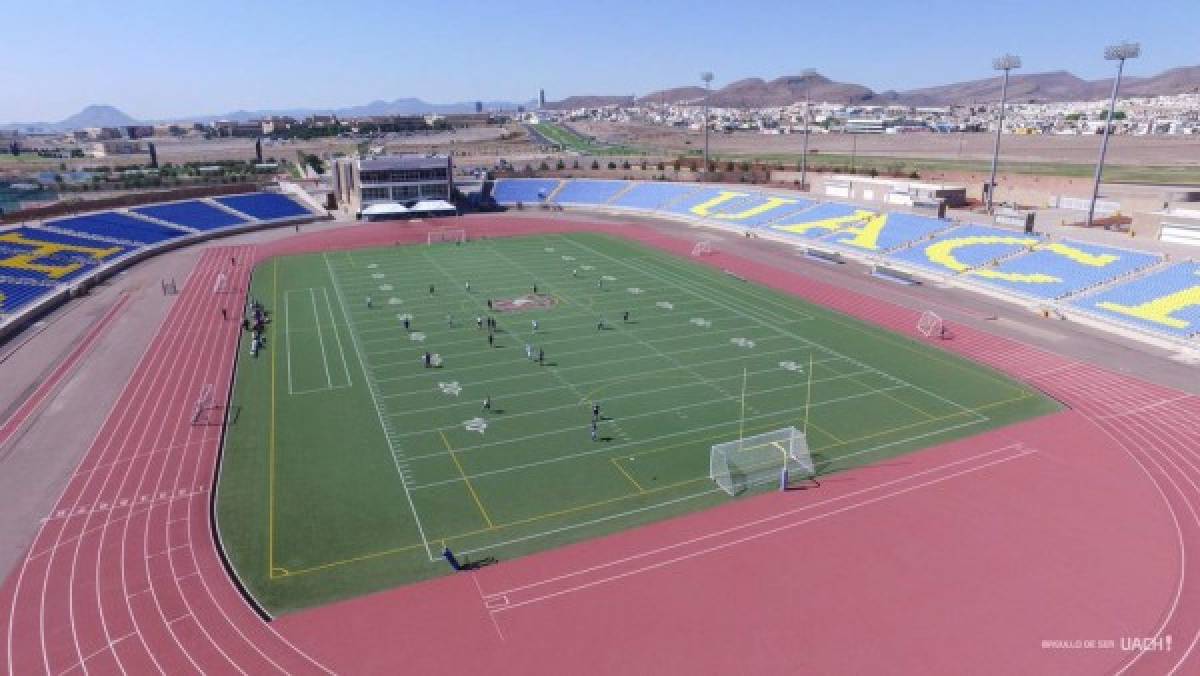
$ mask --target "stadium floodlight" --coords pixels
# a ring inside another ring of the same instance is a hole
[[[1003,77],[1000,106],[993,151],[990,176],[988,186],[986,207],[989,214],[993,212],[993,196],[995,189],[999,146],[1005,112],[1007,87],[1011,70],[1022,67],[1020,57],[1010,54],[1006,54],[993,60],[993,69],[1003,71]]]
[[[1126,60],[1140,57],[1140,43],[1123,42],[1119,44],[1106,47],[1104,51],[1104,59],[1118,62],[1116,77],[1113,84],[1099,156],[1095,172],[1092,196],[1088,206],[1086,225],[1090,228],[1093,223],[1095,203],[1098,198],[1099,189],[1109,137],[1111,130],[1115,107],[1124,64]]]
[[[811,106],[810,93],[806,87],[805,97],[803,143],[802,152],[800,186],[800,190],[807,190],[806,176],[807,170],[807,159],[809,138],[810,132],[809,121]]]
[[[703,175],[706,181],[709,173],[709,99],[711,91],[711,83],[714,78],[714,73],[707,71],[703,71],[700,76],[705,85],[704,114],[703,118],[704,130],[704,171]]]

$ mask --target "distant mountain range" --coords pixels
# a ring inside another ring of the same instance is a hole
[[[139,120],[110,105],[89,105],[79,112],[61,121],[52,123],[42,122],[0,124],[0,130],[32,130],[49,132],[96,127],[107,127],[180,121],[199,122],[210,122],[218,120],[242,121],[272,116],[290,116],[299,119],[312,115],[333,114],[344,118],[392,115],[469,113],[475,110],[475,102],[466,102],[442,104],[426,102],[417,98],[398,98],[391,101],[377,100],[363,105],[339,108],[302,108],[259,110],[250,111],[240,110],[218,115],[197,115],[158,120]],[[518,103],[503,101],[482,101],[485,110],[515,110],[519,105],[532,106],[534,102]]]
[[[863,85],[835,81],[814,71],[807,71],[802,74],[779,77],[769,81],[759,78],[742,79],[712,91],[710,104],[720,107],[765,107],[789,105],[809,98],[815,102],[873,105],[899,104],[919,106],[936,106],[993,102],[1000,97],[1000,77],[901,91],[887,90],[878,93]],[[218,115],[187,116],[164,120],[138,120],[110,105],[91,105],[62,121],[0,124],[0,130],[62,131],[92,127],[120,126],[144,123],[182,121],[209,122],[217,120],[243,121],[275,115],[299,118],[321,114],[334,114],[342,118],[433,113],[445,114],[474,112],[474,102],[438,104],[411,97],[375,101],[362,105],[339,108],[302,108],[235,111]],[[1084,80],[1066,71],[1029,74],[1013,73],[1009,85],[1009,100],[1016,102],[1046,102],[1102,99],[1108,96],[1112,85],[1112,79]],[[577,95],[546,104],[548,109],[570,109],[641,103],[697,103],[703,101],[705,88],[691,85],[656,91],[640,97],[625,95]],[[1151,77],[1127,77],[1123,79],[1121,94],[1125,96],[1148,96],[1200,92],[1200,65],[1172,69]],[[520,104],[532,108],[535,102],[483,101],[484,110],[515,110]]]
[[[810,71],[800,75],[778,77],[769,81],[758,78],[742,79],[711,92],[711,105],[721,107],[765,107],[789,105],[809,98],[815,102],[874,105],[893,103],[920,106],[937,106],[991,102],[999,98],[1001,82],[999,77],[903,91],[890,90],[878,92],[859,84],[837,82],[815,72]],[[1102,99],[1109,95],[1113,79],[1087,81],[1065,71],[1028,74],[1014,73],[1009,80],[1009,101],[1020,102],[1046,102]],[[1148,96],[1200,92],[1200,65],[1172,69],[1151,77],[1123,77],[1121,92],[1122,96]],[[698,86],[684,86],[653,92],[635,100],[639,103],[696,103],[704,101],[705,89]],[[574,96],[563,100],[546,104],[548,108],[567,109],[625,103],[633,97],[609,96]]]

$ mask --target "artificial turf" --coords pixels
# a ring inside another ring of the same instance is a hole
[[[730,501],[708,478],[710,445],[791,425],[804,429],[820,473],[837,472],[1057,410],[1057,403],[989,369],[792,297],[624,240],[597,234],[567,234],[356,250],[270,259],[257,267],[250,293],[271,311],[266,348],[253,358],[243,340],[218,491],[219,532],[236,569],[251,593],[271,612],[285,612],[448,573],[438,554],[447,545],[464,557],[507,559]],[[499,322],[493,346],[475,319],[490,316]],[[591,403],[601,404],[598,440],[590,439]],[[504,312],[486,306],[528,296],[532,302]],[[526,359],[525,344],[545,350],[545,364]],[[424,367],[425,351],[441,355],[441,368]]]

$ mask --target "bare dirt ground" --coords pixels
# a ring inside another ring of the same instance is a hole
[[[914,133],[890,135],[813,134],[808,149],[827,153],[939,159],[990,161],[994,136],[987,133],[959,133],[949,134]],[[1170,166],[1200,166],[1200,137],[1164,136],[1115,136],[1110,139],[1108,160],[1115,164]],[[1095,163],[1100,139],[1095,136],[1032,136],[1006,135],[1001,138],[1004,157],[1009,162]],[[578,131],[606,141],[647,146],[677,153],[703,148],[703,136],[700,132],[638,123],[589,122],[571,124]],[[768,135],[755,132],[739,132],[731,134],[710,134],[710,152],[721,154],[751,155],[800,154],[803,148],[803,135]]]

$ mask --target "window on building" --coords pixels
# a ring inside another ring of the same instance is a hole
[[[362,188],[362,200],[385,200],[389,199],[389,192],[388,188],[385,187],[381,188]]]
[[[423,197],[433,197],[444,198],[448,196],[447,187],[445,184],[427,184],[421,186],[421,193]]]
[[[404,200],[418,197],[418,186],[414,185],[406,185],[404,186],[396,186],[392,187],[392,199],[397,200]]]

